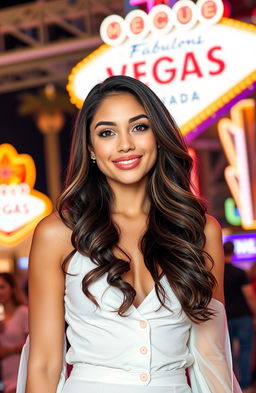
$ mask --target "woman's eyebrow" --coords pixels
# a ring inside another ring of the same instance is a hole
[[[102,126],[114,126],[118,125],[114,122],[108,121],[102,121],[98,122],[95,126],[95,130],[98,126],[104,125]],[[131,123],[138,120],[142,118],[144,118],[148,119],[148,116],[144,114],[140,114],[138,115],[133,117],[128,120],[128,123]]]
[[[129,119],[128,122],[131,123],[138,120],[142,118],[144,118],[148,119],[148,116],[145,114],[140,114],[136,116]]]
[[[105,121],[102,121],[98,122],[95,126],[95,130],[98,126],[103,125],[112,126],[116,126],[117,124],[115,122]]]

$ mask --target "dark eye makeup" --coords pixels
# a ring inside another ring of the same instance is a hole
[[[98,133],[98,136],[103,137],[113,136],[114,132],[110,129],[106,129],[101,131]]]
[[[141,124],[136,124],[133,128],[133,130],[140,131],[146,131],[149,127],[149,125],[144,123],[139,123]]]
[[[138,132],[142,132],[147,130],[148,128],[149,130],[149,125],[144,123],[140,123],[138,124],[137,124],[132,127],[132,131]],[[109,137],[114,135],[114,131],[110,129],[104,129],[98,133],[98,136],[103,137]]]

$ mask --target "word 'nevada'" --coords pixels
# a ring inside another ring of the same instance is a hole
[[[153,7],[148,14],[141,10],[137,9],[130,12],[124,19],[118,15],[111,15],[104,19],[100,28],[100,34],[103,41],[112,46],[120,45],[127,37],[135,39],[142,39],[146,37],[150,31],[154,34],[161,35],[169,33],[173,27],[185,30],[191,29],[198,22],[210,25],[215,24],[222,18],[224,8],[221,0],[198,0],[196,4],[191,0],[179,0],[172,8],[163,4]]]

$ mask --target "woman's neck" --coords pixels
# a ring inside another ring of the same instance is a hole
[[[142,214],[148,214],[150,208],[150,204],[146,191],[148,179],[146,178],[140,182],[135,184],[124,184],[108,181],[114,195],[114,200],[111,209],[113,214],[121,214],[131,218],[133,217],[137,217]]]

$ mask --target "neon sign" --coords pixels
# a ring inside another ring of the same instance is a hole
[[[224,205],[225,217],[228,223],[235,226],[240,226],[241,224],[241,218],[238,210],[235,204],[235,202],[233,198],[230,197],[225,200]]]
[[[256,261],[256,233],[251,233],[247,234],[225,235],[223,237],[223,242],[231,241],[234,245],[234,257],[232,258],[232,262],[247,261]]]
[[[219,137],[228,160],[229,165],[224,172],[227,183],[240,213],[242,227],[246,229],[256,229],[256,208],[255,204],[256,198],[256,171],[255,158],[256,148],[255,103],[253,99],[247,99],[239,102],[231,108],[231,119],[225,118],[221,120],[218,124]]]
[[[148,11],[150,11],[152,7],[160,4],[164,4],[169,6],[173,6],[178,0],[129,0],[129,4],[132,6],[135,6],[146,5],[147,12]],[[207,1],[210,3],[211,3],[211,1]]]
[[[193,166],[191,172],[191,190],[195,195],[200,196],[200,191],[198,173],[197,160],[197,156],[195,150],[192,148],[190,146],[188,150],[189,154],[193,160]]]
[[[136,6],[146,4],[146,7],[147,11],[150,11],[152,7],[160,3],[155,0],[129,0],[130,5],[132,6]],[[166,1],[160,2],[168,5],[169,5],[169,1],[168,0],[164,0]]]
[[[49,199],[43,194],[33,189],[36,178],[36,171],[33,158],[26,154],[18,154],[14,147],[9,144],[2,144],[0,147],[0,243],[7,245],[15,244],[20,241],[33,231],[34,227],[40,220],[51,212],[52,205]]]

